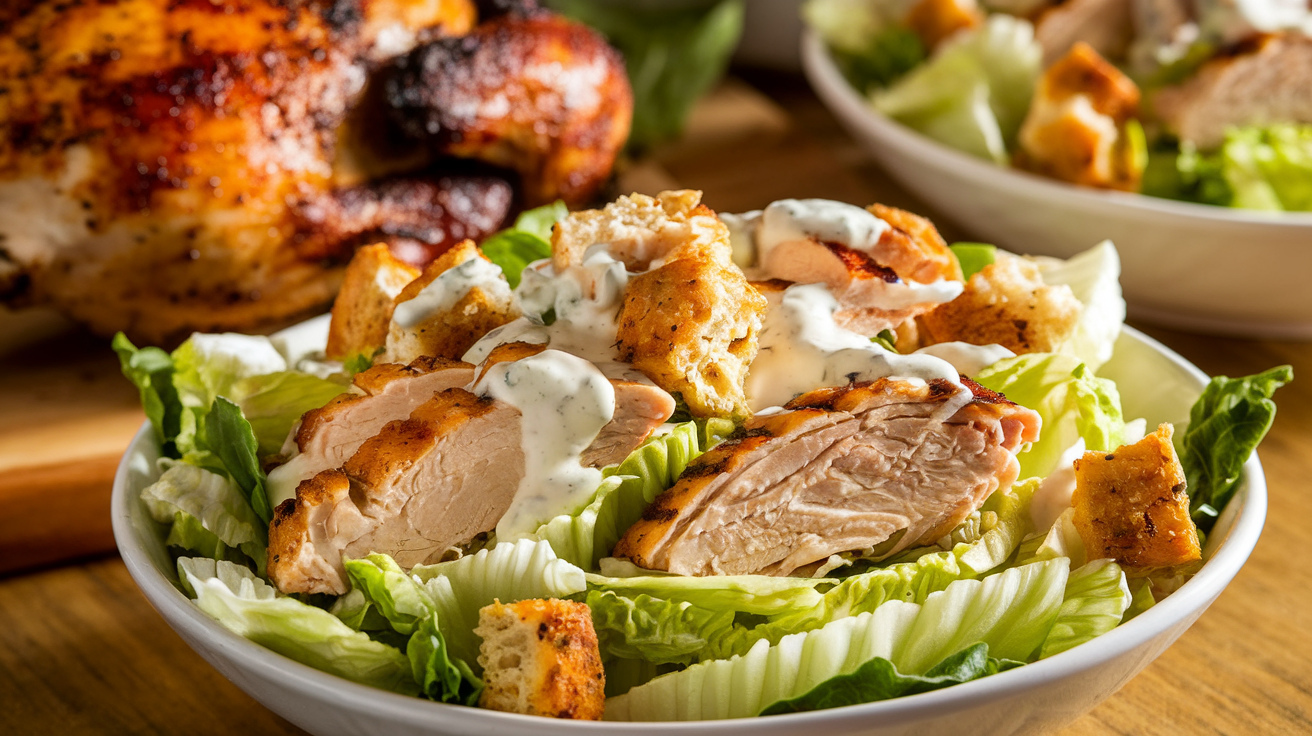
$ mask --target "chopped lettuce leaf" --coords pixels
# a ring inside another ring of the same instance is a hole
[[[1243,465],[1273,424],[1276,408],[1271,398],[1275,391],[1293,379],[1292,367],[1286,364],[1255,375],[1233,379],[1223,376],[1213,377],[1191,410],[1189,426],[1180,442],[1181,463],[1185,472],[1193,519],[1204,531],[1208,531],[1237,489]]]
[[[266,476],[258,458],[258,448],[254,433],[237,405],[222,397],[217,397],[205,418],[206,439],[211,451],[218,459],[228,474],[245,495],[253,510],[266,526],[272,519],[272,510],[265,490]]]
[[[354,630],[331,613],[291,598],[278,596],[277,591],[244,567],[227,562],[196,558],[181,558],[178,563],[180,577],[200,608],[234,633],[301,663],[361,684],[410,695],[418,693],[407,657],[396,648],[372,640],[367,634]]]
[[[773,616],[786,613],[810,611],[823,601],[822,589],[827,589],[836,583],[830,579],[777,577],[761,575],[728,575],[699,577],[672,575],[653,575],[622,578],[588,574],[585,579],[589,588],[613,592],[632,599],[644,594],[659,599],[691,603],[709,610],[726,610],[763,616]]]
[[[457,703],[472,706],[477,704],[484,685],[464,660],[452,656],[438,625],[436,613],[431,613],[415,622],[413,632],[406,646],[406,655],[410,663],[413,678],[419,685],[422,695],[435,701]]]
[[[953,254],[957,259],[963,273],[963,278],[968,281],[973,275],[996,261],[997,246],[982,243],[962,242],[949,245]]]
[[[1073,570],[1067,581],[1064,599],[1056,620],[1041,648],[1040,658],[1046,658],[1072,648],[1103,634],[1119,625],[1133,599],[1124,574],[1119,565],[1110,559],[1099,559]]]
[[[704,653],[733,631],[735,612],[728,610],[712,611],[686,602],[662,600],[643,594],[630,598],[609,591],[595,590],[588,591],[585,601],[590,608],[602,655],[606,659],[639,659],[656,664],[690,664],[703,658]]]
[[[1143,193],[1155,196],[1214,205],[1268,211],[1312,211],[1312,124],[1279,124],[1266,127],[1253,126],[1227,129],[1224,142],[1217,151],[1200,152],[1190,141],[1162,144],[1150,151],[1142,189]]]
[[[1061,353],[1031,353],[1000,361],[984,369],[974,379],[982,385],[1003,394],[1013,402],[1037,411],[1042,417],[1043,429],[1040,439],[1018,455],[1022,477],[1044,477],[1052,471],[1063,452],[1078,438],[1083,438],[1089,451],[1109,451],[1120,445],[1124,425],[1118,392],[1112,381],[1094,376],[1077,358]]]
[[[258,443],[259,456],[273,455],[278,453],[292,428],[306,412],[323,406],[349,389],[349,384],[342,380],[325,379],[295,370],[242,378],[231,387],[228,397],[240,406],[243,415],[250,424]]]
[[[908,28],[892,27],[881,31],[870,40],[865,47],[857,51],[847,51],[837,48],[833,49],[835,60],[847,80],[858,90],[865,94],[889,86],[924,62],[927,52],[919,36]]]
[[[884,700],[931,691],[977,679],[1024,664],[1013,660],[998,660],[988,656],[988,645],[981,642],[947,657],[922,675],[901,674],[890,660],[880,657],[871,659],[850,674],[839,675],[821,683],[804,695],[788,700],[779,701],[765,708],[760,716],[812,711]]]
[[[658,494],[672,486],[687,465],[732,429],[732,422],[714,419],[704,425],[689,421],[679,425],[666,434],[648,440],[621,463],[603,470],[603,481],[588,505],[576,513],[557,516],[538,528],[535,537],[549,542],[559,557],[587,570],[595,570],[600,559],[608,555],[623,533],[640,518],[643,511]]]
[[[1083,307],[1074,335],[1061,351],[1075,355],[1092,371],[1096,371],[1110,359],[1126,316],[1126,306],[1119,280],[1121,269],[1119,255],[1111,241],[1103,242],[1066,260],[1051,258],[1035,258],[1044,282],[1050,285],[1068,285]]]
[[[498,600],[506,604],[532,598],[560,598],[583,592],[587,587],[583,570],[558,558],[548,542],[522,539],[515,542],[504,542],[457,560],[415,567],[410,572],[424,583],[424,589],[434,602],[438,625],[453,656],[473,665],[477,660],[479,641],[473,631],[479,620],[479,609]]]
[[[353,629],[359,631],[392,630],[391,624],[386,617],[382,615],[359,588],[354,588],[346,594],[337,598],[328,610]]]
[[[551,253],[550,243],[534,234],[512,230],[506,230],[495,234],[484,241],[481,247],[484,253],[491,261],[502,269],[511,288],[515,288],[519,285],[524,268],[534,261],[550,257]]]
[[[553,230],[555,224],[569,215],[569,210],[563,201],[558,200],[552,203],[524,211],[517,216],[512,229],[533,235],[544,241],[550,242]]]
[[[419,621],[430,616],[434,610],[434,604],[419,582],[410,577],[389,555],[374,553],[360,559],[346,560],[344,564],[353,589],[361,592],[367,602],[386,618],[392,628],[399,633],[407,635],[413,633]]]
[[[141,491],[141,498],[155,521],[173,524],[166,543],[214,559],[230,559],[229,549],[238,550],[256,564],[258,572],[262,577],[267,559],[267,527],[255,514],[244,496],[234,483],[222,475],[183,463],[171,463],[157,481]]]
[[[801,15],[806,24],[812,29],[830,46],[837,51],[855,55],[868,51],[882,34],[901,28],[905,17],[912,4],[911,0],[808,0],[801,7]]]
[[[270,338],[232,333],[207,334],[195,333],[172,353],[176,371],[174,382],[186,406],[209,407],[217,396],[230,396],[233,385],[245,378],[287,371],[289,366]]]
[[[1129,588],[1132,596],[1131,603],[1125,612],[1122,622],[1128,621],[1143,613],[1156,604],[1151,580],[1147,578],[1139,578],[1129,581]]]
[[[1086,562],[1087,554],[1082,539],[1073,523],[1074,509],[1068,507],[1045,532],[1024,540],[1017,553],[1017,564],[1026,564],[1033,561],[1063,558],[1071,560],[1072,565],[1081,566]]]
[[[181,430],[183,407],[173,382],[175,367],[172,356],[157,347],[136,348],[121,331],[115,335],[111,346],[119,357],[122,373],[139,389],[142,406],[165,456],[175,458],[181,455],[175,441]]]
[[[1060,610],[1067,576],[1067,560],[1054,560],[1011,569],[980,580],[961,580],[928,597],[922,605],[892,600],[870,612],[837,620],[816,630],[784,637],[775,646],[759,640],[746,655],[700,663],[678,672],[662,675],[607,702],[608,720],[690,720],[747,717],[761,712],[767,705],[800,697],[831,678],[856,671],[863,664],[876,657],[887,659],[902,673],[921,675],[952,654],[982,641],[997,658],[1027,661],[1036,653]]]
[[[1042,50],[1034,37],[1033,27],[1028,21],[1005,15],[992,15],[981,27],[959,34],[945,41],[928,61],[885,90],[877,92],[870,98],[875,109],[942,143],[1005,166],[1008,148],[1014,141],[1027,111],[1041,70]]]

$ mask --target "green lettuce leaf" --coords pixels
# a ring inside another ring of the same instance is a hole
[[[364,558],[345,560],[344,565],[353,589],[361,591],[365,600],[386,619],[391,627],[399,633],[408,635],[414,632],[418,622],[432,615],[435,609],[434,604],[419,582],[412,578],[388,555],[373,553]]]
[[[1013,144],[1027,110],[1041,70],[1042,50],[1028,21],[1001,14],[990,16],[983,26],[954,36],[939,47],[931,58],[892,86],[873,95],[871,101],[875,109],[940,142],[1004,166],[1008,161],[1007,149]]]
[[[415,623],[413,632],[406,646],[406,655],[410,663],[413,677],[420,688],[422,695],[435,701],[476,705],[485,684],[474,673],[466,661],[452,656],[438,625],[436,613],[432,613]]]
[[[640,518],[643,511],[658,494],[672,486],[688,464],[721,438],[732,431],[732,423],[725,420],[712,420],[704,425],[688,422],[679,425],[665,435],[648,440],[620,464],[603,469],[603,481],[586,507],[576,513],[557,516],[540,527],[535,534],[536,539],[547,540],[560,558],[587,570],[595,570],[600,559],[608,555],[623,533]]]
[[[768,705],[804,695],[831,678],[853,672],[875,657],[888,659],[900,673],[921,675],[955,652],[983,642],[997,658],[1029,661],[1040,647],[1060,609],[1067,576],[1067,561],[1062,559],[1018,567],[978,580],[960,580],[929,596],[922,605],[892,600],[868,613],[842,618],[813,631],[787,636],[774,645],[759,640],[746,655],[695,664],[682,671],[663,675],[607,701],[608,720],[693,720],[755,716]]]
[[[894,27],[879,32],[860,50],[852,52],[836,48],[832,49],[836,62],[846,79],[858,90],[865,94],[889,86],[924,62],[928,53],[919,36],[908,28]]]
[[[259,456],[266,456],[278,453],[291,430],[305,412],[319,408],[349,389],[349,384],[344,380],[332,380],[297,371],[286,371],[240,379],[232,385],[228,397],[240,406],[243,415],[250,424],[257,441]]]
[[[531,263],[551,256],[550,240],[554,224],[568,215],[569,211],[565,204],[559,200],[554,203],[525,211],[518,216],[513,226],[489,236],[479,247],[488,259],[501,268],[511,288],[518,287],[524,268]]]
[[[197,558],[183,558],[178,561],[179,575],[187,591],[195,597],[198,606],[222,625],[235,633],[301,663],[361,684],[410,695],[418,694],[409,661],[399,649],[372,640],[367,634],[354,630],[331,613],[288,597],[280,597],[276,590],[245,568],[228,562]]]
[[[415,567],[410,572],[424,584],[424,590],[433,601],[437,615],[437,624],[453,656],[472,664],[477,662],[479,642],[473,631],[478,624],[480,609],[498,600],[506,604],[532,598],[561,598],[585,591],[587,586],[581,569],[557,557],[547,542],[522,539],[515,542],[504,542],[457,560]]]
[[[1040,658],[1046,658],[1088,641],[1109,631],[1119,625],[1133,600],[1124,573],[1118,564],[1108,559],[1098,559],[1072,571],[1067,581],[1064,599],[1055,622],[1041,648]]]
[[[550,242],[554,225],[569,215],[569,210],[563,201],[558,200],[553,203],[524,211],[518,215],[513,226],[513,230],[533,235],[544,241]]]
[[[643,594],[630,598],[608,591],[588,590],[585,601],[590,608],[603,659],[638,659],[655,664],[690,664],[703,658],[704,653],[733,631],[735,612],[727,610],[713,611],[685,602],[661,600]]]
[[[373,631],[392,630],[391,622],[384,616],[377,609],[359,588],[353,588],[346,594],[337,598],[328,610],[353,629],[359,631]]]
[[[176,368],[174,383],[185,404],[197,407],[209,407],[217,396],[231,397],[231,388],[240,380],[251,377],[287,371],[287,362],[269,338],[233,333],[206,334],[195,333],[171,354]]]
[[[1252,127],[1228,129],[1220,154],[1224,178],[1233,193],[1232,207],[1274,211],[1312,211],[1312,125],[1281,124],[1264,128]]]
[[[258,448],[254,433],[237,405],[222,397],[217,397],[205,418],[206,441],[211,451],[222,464],[224,469],[245,495],[251,507],[266,526],[272,519],[272,511],[265,491],[266,477],[258,458]]]
[[[988,657],[988,644],[979,643],[946,658],[922,675],[902,674],[889,659],[877,657],[868,661],[852,673],[833,677],[801,696],[777,702],[765,708],[760,716],[812,711],[878,701],[931,691],[981,678],[1023,664],[1012,660],[1000,660]]]
[[[708,610],[725,610],[761,616],[773,616],[793,612],[807,612],[824,601],[822,589],[827,590],[836,583],[833,579],[776,577],[761,575],[731,575],[698,577],[674,575],[652,575],[629,577],[611,577],[587,573],[586,582],[590,589],[613,592],[631,599],[644,595],[665,601],[686,602]]]
[[[1072,354],[1095,372],[1110,359],[1126,316],[1126,305],[1119,282],[1121,267],[1118,253],[1111,241],[1104,241],[1090,249],[1064,260],[1053,258],[1035,258],[1044,282],[1050,285],[1068,285],[1083,307],[1074,335],[1060,351]]]
[[[836,51],[855,55],[864,53],[872,47],[881,34],[901,28],[910,3],[881,2],[869,0],[806,0],[801,9],[801,15],[805,23]]]
[[[1074,443],[1077,438],[1083,438],[1088,451],[1109,451],[1120,445],[1124,426],[1118,391],[1112,381],[1096,377],[1075,357],[1059,353],[1031,353],[1000,361],[985,368],[975,379],[980,385],[1001,393],[1016,403],[1037,411],[1043,419],[1041,438],[1027,450],[1018,454],[1022,477],[1045,477],[1052,471],[1064,450]]]
[[[258,518],[241,492],[232,481],[222,475],[183,463],[171,463],[156,482],[141,491],[141,498],[153,518],[161,523],[173,523],[165,544],[188,550],[216,560],[232,559],[229,550],[239,550],[245,558],[256,564],[258,574],[263,576],[267,557],[267,526]]]
[[[1214,377],[1191,409],[1189,426],[1181,441],[1180,459],[1186,476],[1192,514],[1196,523],[1205,531],[1210,531],[1217,515],[1223,510],[1238,487],[1242,467],[1272,425],[1277,407],[1271,398],[1275,391],[1293,379],[1292,366],[1284,365],[1251,376],[1232,379],[1224,376]]]
[[[995,262],[997,249],[994,245],[979,243],[963,242],[953,244],[949,246],[959,263],[963,273],[963,278],[968,281],[973,275]]]
[[[122,373],[139,389],[142,406],[165,456],[175,458],[181,455],[175,441],[181,430],[183,406],[173,382],[175,368],[173,359],[163,350],[153,347],[137,349],[121,331],[113,337],[112,348],[119,357]]]

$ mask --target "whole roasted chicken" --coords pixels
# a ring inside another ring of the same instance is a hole
[[[101,333],[122,329],[141,341],[170,341],[192,330],[262,330],[321,309],[331,300],[355,247],[382,240],[401,259],[421,266],[464,238],[477,239],[500,228],[513,209],[559,199],[583,204],[603,185],[627,134],[633,105],[621,57],[594,32],[524,2],[475,4],[472,0],[104,0],[86,3],[22,0],[0,11],[0,304],[50,303]]]

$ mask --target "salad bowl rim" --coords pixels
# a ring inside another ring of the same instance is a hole
[[[936,714],[957,711],[1084,672],[1143,646],[1203,610],[1222,592],[1248,559],[1263,529],[1268,502],[1264,472],[1256,452],[1245,462],[1238,502],[1225,513],[1235,515],[1225,538],[1197,574],[1174,593],[1135,618],[1086,643],[1046,659],[944,689],[882,701],[803,713],[721,720],[669,722],[591,722],[563,721],[440,703],[368,687],[313,668],[264,647],[225,628],[198,607],[152,561],[132,517],[132,503],[139,502],[140,488],[133,488],[133,461],[154,439],[149,420],[140,427],[116,469],[111,501],[113,533],[126,568],[149,602],[184,639],[207,659],[211,657],[190,642],[205,641],[207,651],[221,649],[232,665],[276,681],[314,701],[332,700],[356,713],[421,726],[438,724],[455,727],[510,729],[523,734],[565,734],[587,729],[610,733],[686,731],[694,727],[700,732],[736,731],[745,727],[756,733],[781,733],[803,725],[834,721],[877,719],[882,726],[911,723]],[[1124,332],[1205,385],[1208,377],[1185,359],[1156,340],[1126,325]]]
[[[827,45],[813,29],[804,28],[801,41],[803,69],[808,80],[826,104],[841,109],[840,117],[864,123],[894,145],[910,151],[915,158],[933,160],[947,168],[957,168],[972,173],[974,177],[1003,176],[1005,184],[1025,195],[1070,197],[1084,205],[1118,207],[1147,212],[1245,225],[1312,230],[1312,212],[1272,212],[1173,200],[1139,193],[1096,189],[1045,177],[1009,166],[1000,166],[951,147],[910,128],[874,109],[840,72]]]

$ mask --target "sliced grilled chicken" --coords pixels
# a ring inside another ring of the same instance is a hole
[[[418,403],[408,417],[385,423],[374,435],[365,435],[349,459],[302,482],[293,497],[278,504],[270,531],[270,577],[283,592],[324,592],[342,594],[348,589],[341,559],[376,552],[389,554],[405,567],[438,560],[450,548],[464,546],[480,534],[492,531],[515,499],[526,472],[523,414],[508,403],[476,395],[462,388],[448,388]],[[580,457],[584,466],[601,467],[620,462],[675,410],[672,397],[654,386],[615,380],[615,413]],[[509,346],[493,363],[526,358],[541,351],[520,343]],[[472,380],[472,368],[459,369]]]
[[[1173,133],[1203,149],[1214,148],[1223,142],[1225,130],[1233,126],[1264,125],[1280,122],[1312,123],[1312,37],[1296,32],[1259,37],[1211,60],[1194,76],[1177,86],[1162,88],[1153,95],[1152,102],[1155,113]]]
[[[418,359],[408,365],[380,364],[358,374],[354,378],[354,391],[340,396],[321,408],[306,412],[294,437],[294,447],[288,447],[283,451],[292,456],[287,462],[269,473],[269,497],[274,505],[294,497],[298,485],[323,471],[339,468],[352,457],[365,441],[378,434],[388,422],[406,417],[436,393],[447,389],[468,386],[473,379],[473,366],[457,361],[429,357]]]
[[[1012,484],[1020,469],[1014,453],[1038,437],[1039,415],[963,378],[973,397],[954,384],[940,379],[925,382],[883,379],[810,392],[789,403],[785,412],[749,419],[744,436],[724,443],[691,464],[674,487],[659,496],[616,546],[613,555],[630,559],[641,567],[688,575],[751,574],[785,575],[837,553],[871,549],[899,536],[885,554],[937,540],[968,516],[995,490]]]
[[[1043,48],[1045,68],[1067,53],[1076,43],[1086,43],[1102,55],[1111,58],[1119,58],[1124,55],[1134,37],[1131,0],[1067,0],[1046,9],[1037,20],[1035,27],[1035,38]]]
[[[364,442],[340,470],[326,470],[298,486],[296,498],[279,504],[270,528],[269,575],[281,591],[342,594],[348,590],[342,557],[360,557],[376,551],[388,554],[404,567],[435,561],[447,550],[492,529],[510,506],[525,470],[518,410],[458,388],[441,391],[415,409],[407,419],[390,422],[376,435]]]

